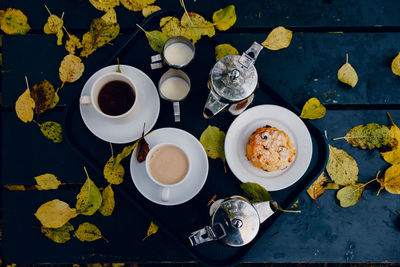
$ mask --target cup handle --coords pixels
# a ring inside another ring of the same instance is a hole
[[[180,107],[179,102],[173,102],[174,118],[175,122],[180,122]]]
[[[162,201],[167,202],[170,200],[170,188],[168,187],[163,187],[162,190],[161,197]]]
[[[80,99],[80,104],[85,105],[90,105],[91,103],[90,97],[88,96],[81,96]]]

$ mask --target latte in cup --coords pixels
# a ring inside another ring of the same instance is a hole
[[[189,161],[184,151],[175,145],[166,144],[154,148],[154,149],[146,159],[148,171],[152,178],[162,185],[173,185],[177,184],[183,180],[186,176],[188,172],[189,168]]]

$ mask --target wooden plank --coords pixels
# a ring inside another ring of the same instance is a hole
[[[391,60],[399,53],[400,41],[400,33],[373,33],[331,34],[299,33],[294,35],[292,42],[289,48],[278,51],[272,51],[264,49],[257,60],[256,65],[261,80],[279,92],[290,102],[301,106],[309,98],[314,96],[319,98],[324,104],[391,104],[395,105],[399,103],[398,88],[400,83],[400,79],[392,73],[390,68]],[[25,36],[5,36],[3,58],[5,73],[3,73],[3,106],[13,106],[17,98],[26,89],[23,75],[27,74],[32,84],[39,82],[45,78],[59,86],[58,70],[59,62],[66,53],[63,47],[56,47],[55,36],[31,35]],[[209,71],[215,62],[214,53],[214,46],[220,43],[231,43],[241,52],[247,49],[254,40],[261,42],[265,39],[265,34],[217,34],[213,39],[204,38],[196,44],[196,57],[186,70],[190,77],[199,77],[199,83],[193,83],[194,90],[202,90],[204,97],[209,93],[204,89]],[[115,40],[114,45],[101,48],[88,58],[84,60],[86,69],[83,77],[78,81],[65,87],[61,92],[62,103],[70,103],[80,90],[90,75],[102,67],[107,60],[123,41],[126,36],[122,35]],[[154,54],[143,36],[133,41],[126,53],[121,56],[121,62],[141,69],[152,77],[156,84],[159,78],[159,71],[151,71],[149,65],[149,57]],[[354,89],[337,81],[337,71],[345,61],[345,53],[349,53],[349,60],[358,73],[359,81]]]
[[[400,26],[400,19],[398,15],[400,8],[397,0],[382,0],[378,3],[373,0],[365,0],[361,1],[355,0],[311,0],[307,1],[299,0],[290,0],[270,1],[258,0],[245,2],[238,0],[225,0],[215,1],[211,4],[198,0],[187,0],[185,3],[189,11],[197,12],[210,20],[213,12],[230,4],[235,4],[238,19],[235,27],[245,28],[264,27],[274,27],[278,25],[284,25],[290,27],[345,27]],[[29,1],[19,0],[3,0],[3,8],[12,7],[21,9],[26,14],[33,29],[41,31],[48,15],[43,5],[47,4],[54,14],[60,15],[65,10],[65,24],[68,29],[76,29],[87,30],[93,17],[99,17],[102,13],[94,8],[87,0],[74,1],[68,0],[60,0],[56,2],[50,2],[42,0],[33,0]],[[140,12],[130,12],[122,6],[116,8],[119,21],[123,29],[133,28],[137,22],[143,18]],[[178,1],[159,0],[155,3],[164,9],[184,13]]]
[[[57,198],[68,203],[72,208],[76,203],[75,197],[79,190],[51,190],[47,191],[2,192],[2,213],[3,219],[2,230],[3,234],[2,243],[2,259],[9,263],[29,264],[34,263],[87,263],[110,262],[139,262],[147,260],[154,261],[190,261],[189,256],[178,250],[176,245],[164,235],[162,231],[142,242],[142,239],[146,234],[150,221],[121,198],[118,193],[115,194],[116,206],[112,216],[104,217],[98,212],[92,216],[79,216],[70,220],[76,230],[81,222],[89,222],[95,224],[110,243],[106,243],[103,239],[92,242],[81,242],[73,237],[67,242],[63,244],[54,243],[40,232],[40,223],[34,215],[38,207],[46,202]]]

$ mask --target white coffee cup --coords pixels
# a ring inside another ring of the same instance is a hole
[[[179,146],[175,144],[167,143],[160,143],[151,148],[148,154],[147,155],[145,165],[146,163],[146,171],[150,179],[155,183],[161,187],[162,187],[161,196],[162,201],[167,202],[170,200],[170,188],[175,187],[181,185],[188,177],[189,172],[190,174],[191,168],[191,163],[190,158],[184,150]],[[174,184],[166,184],[162,183],[154,178],[150,171],[150,167],[149,166],[153,153],[163,146],[173,146],[181,150],[185,155],[188,161],[188,168],[185,176],[178,182]]]
[[[138,101],[138,96],[136,88],[131,78],[124,74],[117,72],[111,72],[102,75],[94,82],[90,90],[90,95],[84,95],[80,97],[80,104],[85,105],[90,105],[100,114],[105,117],[113,119],[122,118],[127,117],[134,112],[136,106]],[[98,101],[98,97],[100,92],[104,85],[113,81],[121,81],[126,83],[132,88],[135,98],[134,102],[132,106],[129,110],[122,114],[118,115],[110,115],[103,112],[100,107]]]

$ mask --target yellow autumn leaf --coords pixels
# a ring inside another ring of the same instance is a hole
[[[111,24],[117,23],[117,18],[116,14],[115,9],[112,8],[108,10],[101,18],[102,19],[108,23],[113,23]]]
[[[220,44],[215,47],[215,51],[216,61],[217,61],[224,57],[228,55],[238,55],[239,53],[237,49],[231,45],[229,44]]]
[[[86,171],[87,178],[85,182],[81,188],[79,193],[76,197],[77,200],[76,205],[76,209],[79,214],[87,215],[89,216],[94,214],[100,207],[102,203],[102,196],[98,188],[94,182],[90,179],[87,172],[85,167],[85,173]]]
[[[279,50],[285,48],[286,48],[290,45],[293,35],[292,31],[285,28],[281,26],[278,26],[271,31],[264,42],[262,42],[262,45],[266,48],[270,50]]]
[[[7,34],[26,34],[30,29],[30,27],[27,21],[27,18],[24,13],[20,10],[11,8],[7,8],[7,9],[4,13],[1,19],[1,24],[0,28]]]
[[[349,62],[348,64],[348,54],[346,54],[346,63],[338,70],[337,75],[338,80],[349,85],[354,88],[356,85],[358,81],[358,76],[355,70]]]
[[[99,212],[104,216],[110,216],[113,212],[115,205],[114,192],[113,192],[111,184],[110,184],[103,190],[102,194],[102,198],[103,200],[101,205],[99,209]]]
[[[143,241],[149,237],[150,236],[157,233],[158,231],[158,227],[159,229],[158,225],[157,225],[152,221],[151,220],[150,225],[147,231],[147,235],[141,240]]]
[[[36,176],[35,179],[37,183],[37,185],[35,185],[38,190],[46,190],[57,189],[58,187],[61,183],[54,174],[47,173],[39,176]]]
[[[328,162],[326,168],[327,172],[332,180],[336,183],[343,186],[354,185],[358,179],[359,168],[356,161],[345,151],[329,145],[329,157]]]
[[[388,168],[385,173],[383,179],[378,179],[378,182],[380,182],[381,186],[385,188],[389,193],[394,194],[400,194],[400,163],[397,163]]]
[[[62,39],[64,34],[63,29],[63,19],[53,14],[51,14],[48,18],[48,20],[43,29],[45,34],[56,34],[57,38],[57,45],[62,45]]]
[[[394,74],[398,76],[400,76],[400,52],[393,60],[391,64],[391,69],[393,73]]]
[[[34,85],[31,90],[31,96],[32,98],[35,102],[35,113],[39,115],[43,113],[51,107],[54,101],[55,95],[55,91],[54,86],[47,80],[45,80],[40,83]]]
[[[48,122],[41,123],[37,123],[43,135],[47,138],[51,140],[55,143],[61,143],[63,140],[62,130],[62,126],[59,123],[51,121],[46,121]]]
[[[82,75],[84,70],[84,65],[79,57],[70,54],[65,56],[60,65],[59,70],[59,75],[60,79],[63,83],[68,82],[72,83],[79,79]]]
[[[75,54],[75,50],[78,49],[82,48],[82,45],[79,39],[79,38],[74,35],[70,34],[68,39],[65,44],[65,48],[69,53],[73,55]]]
[[[74,230],[74,229],[73,225],[71,223],[67,222],[66,224],[58,228],[47,228],[42,226],[41,228],[41,232],[47,237],[57,243],[64,243],[70,240],[71,238],[69,231],[70,232]]]
[[[121,164],[117,164],[115,163],[115,159],[114,157],[110,157],[110,158],[105,165],[103,171],[104,176],[107,181],[111,184],[113,184],[117,185],[122,183],[125,172],[124,168]]]
[[[181,19],[181,25],[185,28],[183,36],[191,40],[194,44],[203,36],[213,37],[215,34],[215,30],[214,25],[210,22],[206,20],[200,15],[196,13],[192,12],[186,12],[188,13],[184,13]]]
[[[180,23],[180,20],[177,18],[172,16],[168,16],[160,19],[160,23],[161,31],[169,38],[175,36],[184,36],[185,29],[184,28]]]
[[[158,6],[154,5],[150,5],[145,7],[142,9],[142,14],[145,18],[158,11],[162,9]]]
[[[225,31],[227,30],[235,24],[237,18],[236,15],[235,10],[235,6],[233,5],[228,5],[228,6],[222,9],[220,9],[214,12],[213,15],[212,19],[214,24],[217,29],[221,31]]]
[[[119,5],[119,0],[89,0],[90,3],[97,9],[102,11],[106,11],[110,9],[114,8],[114,7]]]
[[[200,142],[204,148],[209,158],[215,159],[219,158],[223,161],[224,167],[225,169],[225,159],[226,161],[224,150],[225,133],[218,128],[219,127],[212,126],[208,126],[203,132],[200,137]]]
[[[27,89],[26,89],[24,93],[19,96],[16,102],[15,107],[16,113],[19,119],[24,123],[32,121],[34,116],[35,102],[31,97],[29,88]]]
[[[360,183],[358,183],[354,185],[349,185],[342,188],[337,192],[337,198],[340,202],[340,206],[345,208],[347,207],[354,206],[360,199],[365,188],[364,184]]]
[[[317,98],[313,97],[308,100],[303,107],[300,117],[306,119],[318,119],[324,117],[326,113],[326,109],[320,102]]]
[[[59,93],[55,92],[53,100],[50,106],[49,105],[49,109],[51,109],[55,107],[58,103],[60,99],[58,94]]]
[[[40,221],[43,226],[49,228],[57,228],[61,227],[65,224],[72,218],[76,217],[78,215],[75,209],[70,207],[67,203],[62,201],[58,199],[54,199],[43,204],[39,207],[35,214],[36,218]]]
[[[327,179],[324,175],[324,173],[321,173],[321,174],[313,183],[307,190],[308,195],[313,199],[315,200],[323,194],[325,190],[324,184],[326,183]]]
[[[157,0],[120,0],[121,4],[126,8],[129,10],[134,11],[140,11],[147,6],[152,4]]]
[[[86,222],[79,225],[77,230],[75,231],[75,235],[80,241],[85,242],[91,242],[102,238],[107,241],[102,235],[102,234],[98,227],[90,223]]]

